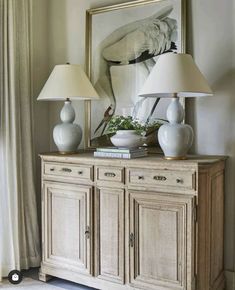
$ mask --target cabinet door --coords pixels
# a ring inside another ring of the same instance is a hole
[[[97,219],[96,228],[96,249],[97,253],[96,274],[98,278],[122,284],[124,283],[124,189],[104,188],[97,190],[96,195],[96,221]]]
[[[194,216],[193,212],[194,204],[194,198],[190,196],[174,196],[169,194],[152,193],[130,192],[129,197],[130,233],[129,231],[130,269],[130,283],[134,286],[146,289],[194,289],[194,240],[195,236],[194,229]]]
[[[43,257],[44,263],[52,264],[70,270],[85,274],[90,274],[92,265],[91,260],[91,207],[92,203],[91,198],[92,188],[78,185],[71,185],[48,182],[44,183],[43,202]]]

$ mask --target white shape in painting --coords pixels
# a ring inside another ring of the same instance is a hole
[[[153,106],[155,99],[153,98],[142,98],[137,95],[144,84],[149,74],[150,68],[143,62],[135,64],[118,66],[113,66],[110,68],[111,76],[111,81],[113,89],[114,94],[117,100],[115,112],[116,115],[121,115],[129,108],[133,109],[128,111],[131,112],[134,117],[142,122],[145,122]],[[166,115],[165,113],[170,100],[165,99],[161,99],[160,101],[162,105],[160,111],[157,107],[156,112],[154,116],[165,119]]]
[[[132,65],[114,66],[110,67],[111,77],[111,81],[113,90],[115,97],[118,101],[116,104],[115,114],[120,115],[122,114],[122,109],[128,107],[134,107],[136,102],[137,102],[141,99],[137,96],[139,91],[143,85],[149,73],[147,67],[142,63]]]
[[[148,54],[153,55],[158,55],[171,48],[171,42],[176,40],[177,36],[176,30],[177,28],[176,24],[176,20],[168,18],[161,20],[156,18],[156,15],[155,15],[146,19],[141,20],[141,24],[137,26],[135,30],[131,32],[127,32],[125,36],[117,42],[103,49],[102,55],[107,61],[118,62],[122,65],[123,64],[129,64],[129,62],[138,58],[145,52],[148,51]],[[172,10],[172,7],[168,7],[167,11],[168,15]],[[125,32],[125,25],[123,29]]]

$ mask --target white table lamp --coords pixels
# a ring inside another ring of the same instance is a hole
[[[70,100],[87,100],[98,99],[99,97],[97,93],[93,87],[87,76],[80,65],[74,65],[67,64],[63,65],[56,65],[50,75],[47,81],[37,99],[37,100],[54,101],[65,101],[64,105],[60,113],[60,117],[62,122],[54,127],[53,133],[53,137],[54,141],[58,148],[59,152],[63,154],[72,153],[76,152],[82,138],[82,130],[80,126],[74,123],[75,117],[75,112]]]
[[[167,115],[168,123],[161,126],[158,132],[158,140],[166,159],[185,159],[188,150],[191,146],[193,141],[193,129],[188,125],[180,123],[184,120],[184,110],[179,101],[179,97],[195,97],[208,96],[213,94],[212,91],[208,85],[206,80],[198,68],[190,55],[186,54],[167,53],[160,56],[156,64],[152,70],[141,91],[139,94],[140,96],[160,98],[164,97],[173,99],[167,109]]]

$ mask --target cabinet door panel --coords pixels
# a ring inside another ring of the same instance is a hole
[[[194,230],[193,213],[194,201],[193,197],[172,196],[164,194],[152,193],[130,192],[129,196],[130,222],[130,281],[133,286],[152,289],[163,289],[160,287],[166,287],[166,289],[192,289],[194,266],[194,258],[191,253],[193,253],[192,248],[194,244]]]
[[[178,219],[176,211],[168,211],[165,209],[158,210],[147,206],[140,206],[139,211],[140,218],[139,219],[139,239],[138,243],[139,247],[139,259],[141,262],[139,266],[139,271],[144,276],[158,277],[160,279],[165,279],[173,281],[177,281],[178,277],[177,274],[178,270],[177,259],[177,249],[176,245],[178,241],[177,228],[179,225]],[[155,252],[154,259],[152,255]]]
[[[211,288],[215,288],[217,277],[219,277],[223,271],[223,254],[221,254],[221,249],[223,249],[223,233],[224,229],[223,224],[223,219],[221,218],[224,214],[224,196],[223,192],[224,188],[224,178],[223,174],[212,176],[211,185],[212,188],[211,193],[211,246],[210,248],[213,254],[210,255],[210,265],[211,269],[210,276],[210,284]]]
[[[124,282],[124,190],[120,189],[101,189],[97,191],[97,221],[99,221],[99,224],[97,224],[97,252],[98,254],[97,269],[96,273],[99,278],[123,284]]]
[[[83,186],[72,186],[63,184],[54,184],[49,182],[44,184],[44,242],[43,247],[44,251],[44,262],[57,265],[86,274],[91,273],[91,264],[90,260],[91,240],[90,226],[91,214],[91,188]]]

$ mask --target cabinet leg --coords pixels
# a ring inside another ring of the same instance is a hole
[[[52,276],[49,275],[42,272],[40,268],[39,273],[39,280],[44,282],[48,282],[51,278],[52,280]]]

